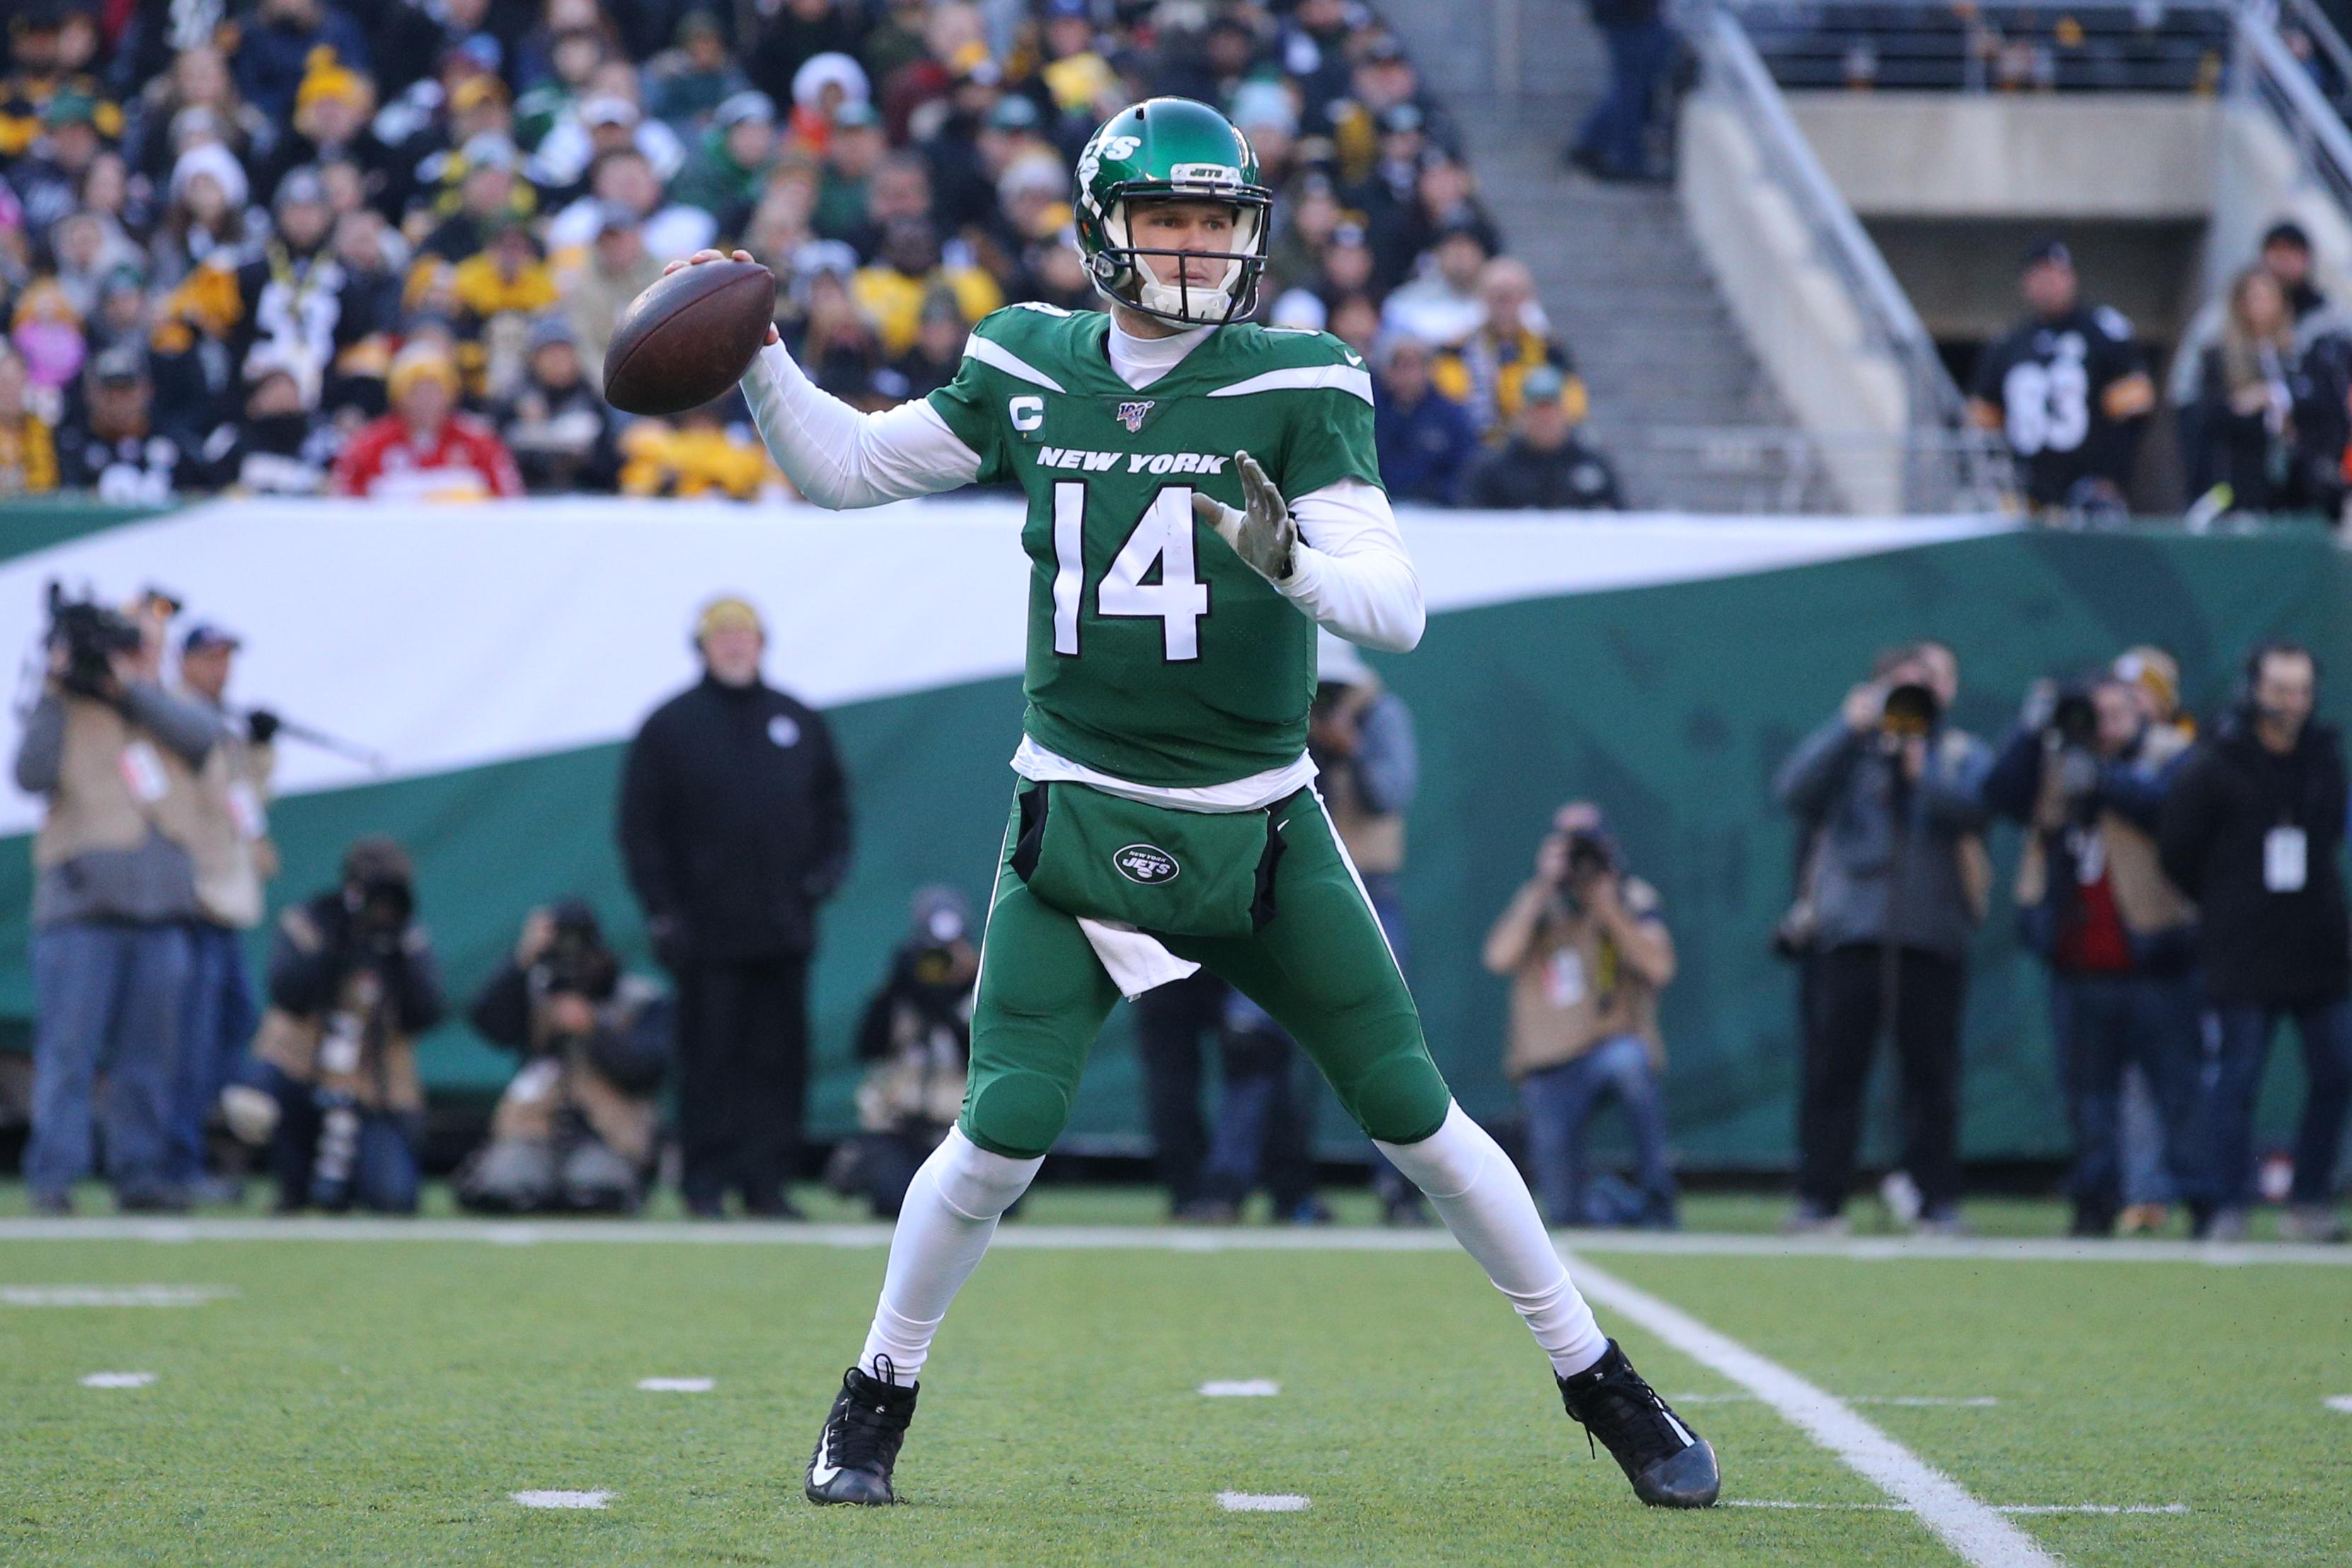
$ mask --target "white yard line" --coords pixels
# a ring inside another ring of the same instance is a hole
[[[1276,1381],[1264,1379],[1207,1381],[1198,1386],[1197,1392],[1204,1397],[1272,1397],[1279,1395],[1281,1385]]]
[[[1990,1396],[1950,1396],[1849,1395],[1842,1397],[1850,1405],[1877,1405],[1911,1407],[1986,1408],[1999,1406],[1999,1398]],[[1674,1406],[1756,1402],[1759,1396],[1752,1393],[1678,1393],[1667,1396]]]
[[[509,1493],[512,1500],[528,1509],[571,1510],[605,1510],[613,1494],[610,1490],[525,1490]]]
[[[639,1379],[635,1386],[643,1392],[703,1393],[711,1391],[715,1385],[715,1379],[705,1376],[652,1376]]]
[[[123,1286],[65,1285],[0,1285],[0,1306],[31,1308],[189,1307],[234,1297],[238,1293],[233,1288],[210,1285],[142,1284]]]
[[[1993,1512],[2009,1515],[2179,1515],[2190,1511],[2187,1504],[2176,1503],[2158,1505],[2070,1504],[2041,1505],[2028,1504],[1991,1505]],[[1820,1511],[1863,1511],[1911,1512],[1916,1511],[1901,1503],[1861,1503],[1771,1500],[1726,1499],[1717,1506],[1741,1509]]]
[[[2336,1412],[2352,1415],[2352,1394],[2325,1396],[2324,1402],[2326,1407]]]
[[[311,1217],[173,1219],[121,1218],[0,1219],[0,1242],[97,1240],[183,1243],[203,1241],[461,1241],[507,1245],[586,1243],[626,1245],[793,1246],[857,1249],[887,1247],[891,1228],[877,1223],[794,1224],[740,1221],[723,1224],[599,1219],[536,1223],[470,1218],[410,1219]],[[2224,1267],[2253,1265],[2352,1266],[2352,1248],[2313,1244],[2070,1240],[2058,1239],[1791,1238],[1739,1234],[1565,1232],[1559,1239],[1581,1255],[1667,1255],[1884,1260],[1946,1260],[1987,1262],[2191,1263]],[[1192,1229],[1149,1225],[1059,1226],[1015,1222],[1001,1229],[992,1246],[1014,1249],[1129,1249],[1208,1253],[1236,1251],[1417,1252],[1454,1250],[1457,1245],[1443,1229],[1391,1230],[1370,1228]]]
[[[1832,1395],[1790,1370],[1727,1337],[1666,1301],[1578,1258],[1570,1259],[1571,1274],[1587,1298],[1647,1330],[1671,1346],[1758,1396],[1923,1522],[1973,1568],[2056,1568],[2056,1561],[2016,1526]]]
[[[98,1389],[136,1388],[148,1386],[156,1381],[156,1375],[151,1372],[135,1371],[131,1372],[97,1372],[86,1375],[79,1380],[81,1386]]]
[[[1234,1491],[1223,1491],[1218,1494],[1218,1503],[1225,1511],[1246,1512],[1287,1512],[1303,1511],[1311,1505],[1308,1498],[1296,1494],[1252,1494]]]

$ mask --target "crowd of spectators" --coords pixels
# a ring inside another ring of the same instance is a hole
[[[2163,388],[2192,524],[2228,515],[2304,514],[2338,521],[2352,481],[2352,319],[2320,287],[2312,240],[2299,223],[2284,219],[2264,231],[2254,259],[2190,320],[2172,355]],[[2019,287],[2025,311],[2008,333],[1987,347],[1977,366],[1969,408],[1978,425],[1999,433],[2015,464],[2021,501],[2042,515],[2120,517],[2133,508],[2139,450],[2160,401],[2148,350],[2123,314],[2085,297],[2073,254],[2061,240],[2036,243],[2021,260]]]
[[[1358,0],[1230,0],[1181,7],[1120,0],[204,0],[169,7],[24,0],[9,8],[0,101],[0,497],[68,489],[139,504],[209,492],[475,497],[586,492],[750,498],[784,490],[735,397],[671,421],[622,419],[597,394],[604,350],[618,312],[671,259],[709,245],[745,246],[780,278],[779,319],[796,358],[827,391],[868,409],[921,395],[954,375],[969,323],[1009,300],[1096,304],[1071,236],[1071,166],[1087,134],[1118,108],[1156,93],[1211,101],[1250,136],[1278,203],[1261,318],[1333,331],[1401,382],[1407,417],[1383,423],[1382,456],[1412,476],[1401,494],[1444,505],[1473,490],[1497,505],[1613,503],[1606,465],[1572,438],[1585,393],[1520,265],[1506,256],[1448,122],[1397,42]]]

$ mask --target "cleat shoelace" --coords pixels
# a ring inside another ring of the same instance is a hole
[[[888,1475],[904,1438],[911,1412],[911,1390],[898,1389],[889,1380],[891,1371],[887,1359],[877,1359],[882,1378],[868,1377],[854,1367],[845,1373],[842,1390],[828,1425],[826,1448],[831,1463],[844,1470],[858,1470]]]
[[[1596,1436],[1611,1448],[1612,1456],[1630,1475],[1637,1474],[1656,1460],[1675,1455],[1690,1445],[1689,1437],[1646,1380],[1628,1366],[1610,1374],[1566,1401],[1569,1414],[1587,1430],[1589,1453],[1593,1449]]]

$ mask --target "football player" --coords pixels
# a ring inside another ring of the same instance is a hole
[[[814,1502],[888,1503],[926,1354],[951,1301],[1064,1126],[1089,1044],[1116,999],[1207,967],[1265,1009],[1313,1057],[1349,1112],[1427,1198],[1527,1322],[1551,1364],[1568,1412],[1609,1448],[1644,1503],[1706,1507],[1719,1491],[1717,1461],[1594,1323],[1509,1159],[1454,1102],[1428,1051],[1405,984],[1313,786],[1307,744],[1319,625],[1370,648],[1410,651],[1424,628],[1420,586],[1390,511],[1374,455],[1371,382],[1360,357],[1330,335],[1250,323],[1267,246],[1271,196],[1243,134],[1206,105],[1160,97],[1118,113],[1086,145],[1077,168],[1078,244],[1107,312],[1014,305],[979,321],[951,384],[897,409],[862,414],[816,388],[772,335],[743,384],[766,444],[804,497],[829,508],[860,507],[984,482],[1017,482],[1030,498],[1023,544],[1033,562],[1018,789],[985,931],[962,1114],[908,1191],[866,1346],[845,1376],[806,1472]]]

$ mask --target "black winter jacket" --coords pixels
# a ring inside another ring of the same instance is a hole
[[[844,779],[828,728],[815,710],[763,684],[735,689],[707,677],[650,715],[630,748],[622,782],[618,831],[626,871],[662,960],[670,967],[702,959],[727,961],[804,955],[814,946],[816,905],[837,890],[850,857],[850,827]]]
[[[2289,1006],[2341,998],[2352,984],[2352,933],[2339,859],[2347,815],[2347,772],[2340,736],[2329,727],[2308,724],[2294,750],[2282,757],[2264,748],[2242,719],[2233,719],[2183,762],[2159,819],[2159,851],[2166,873],[2202,909],[2202,956],[2210,992],[2217,1002]],[[2305,875],[2300,892],[2273,893],[2265,886],[2265,840],[2279,827],[2299,828],[2305,837]]]

